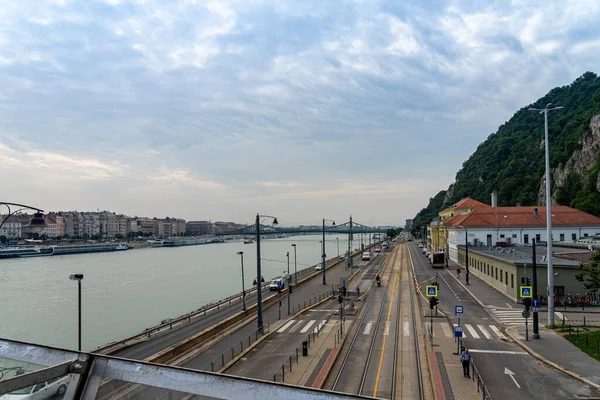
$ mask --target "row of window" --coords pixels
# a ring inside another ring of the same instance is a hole
[[[508,271],[499,270],[498,267],[491,266],[491,265],[480,260],[469,257],[469,264],[476,269],[493,278],[494,279],[498,280],[502,283],[508,285],[508,278],[509,274]],[[514,275],[512,272],[510,275],[510,285],[513,290],[514,288]]]

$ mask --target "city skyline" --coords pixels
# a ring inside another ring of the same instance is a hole
[[[458,169],[479,144],[517,111],[556,86],[565,85],[600,64],[599,4],[593,1],[493,4],[459,1],[444,5],[431,2],[415,4],[306,1],[301,3],[221,1],[196,4],[185,2],[107,0],[82,3],[59,0],[44,3],[0,1],[0,105],[0,180],[6,201],[36,205],[43,209],[112,209],[128,215],[177,216],[186,220],[210,219],[251,223],[257,212],[276,215],[284,225],[315,224],[323,217],[345,222],[351,213],[357,222],[400,226],[426,205],[429,198],[452,182]]]

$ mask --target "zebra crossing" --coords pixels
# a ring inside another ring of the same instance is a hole
[[[496,339],[508,339],[506,335],[496,326],[491,324],[487,325],[472,323],[474,324],[462,324],[463,330],[463,338],[487,340]],[[454,328],[458,324],[450,324],[446,322],[435,322],[433,328],[433,336],[444,336],[448,338],[454,338]],[[431,332],[431,324],[426,321],[426,332]]]
[[[519,326],[525,326],[525,319],[522,315],[523,309],[505,310],[491,309],[494,315],[504,324],[510,326],[518,325]],[[528,320],[528,324],[532,324],[534,319],[530,318]]]
[[[317,333],[327,322],[327,320],[318,320],[314,319],[312,320],[304,319],[300,320],[292,319],[286,323],[278,329],[277,328],[277,333],[296,333],[305,334],[311,332]]]

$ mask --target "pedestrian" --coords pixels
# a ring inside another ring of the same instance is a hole
[[[462,363],[464,376],[470,378],[470,365],[471,355],[469,352],[468,348],[465,348],[463,352],[462,352],[460,356],[460,360]]]

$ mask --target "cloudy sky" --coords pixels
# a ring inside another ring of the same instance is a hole
[[[345,222],[351,213],[357,222],[398,225],[414,215],[438,190],[446,188],[463,162],[483,140],[519,108],[534,101],[555,86],[568,84],[587,70],[600,73],[600,1],[444,1],[223,0],[219,1],[96,0],[0,0],[0,200],[34,205],[47,210],[107,210],[134,215],[251,222],[256,212],[279,216],[281,224],[317,223],[323,217]]]

